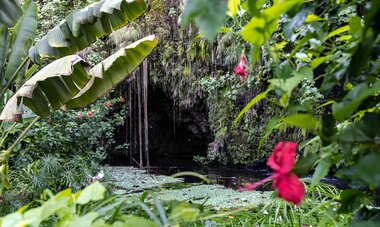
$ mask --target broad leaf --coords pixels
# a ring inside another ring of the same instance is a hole
[[[281,104],[286,107],[288,105],[293,89],[297,87],[300,82],[304,79],[313,80],[313,74],[312,69],[307,67],[304,67],[299,70],[299,72],[293,72],[293,76],[289,78],[285,79],[272,79],[268,81],[274,86],[279,88],[285,92],[282,97],[280,101]]]
[[[81,191],[77,200],[76,203],[79,204],[83,205],[86,204],[91,201],[96,201],[100,200],[104,198],[104,194],[106,190],[104,186],[102,185],[97,181],[96,181],[82,191]]]
[[[3,77],[4,73],[3,71],[4,67],[7,57],[8,48],[9,38],[10,35],[7,27],[0,25],[0,81],[3,81]]]
[[[248,0],[243,3],[242,4],[243,9],[249,12],[254,16],[260,13],[259,12],[259,11],[264,3],[267,1],[265,0]]]
[[[38,8],[36,3],[29,0],[24,3],[23,6],[24,14],[22,18],[18,21],[13,30],[11,37],[11,48],[12,46],[11,52],[6,69],[5,74],[5,78],[8,82],[21,64],[23,59],[27,57],[29,48],[32,46],[32,42],[36,36],[37,22],[37,12]]]
[[[318,121],[313,115],[309,114],[297,114],[290,116],[283,119],[283,121],[287,123],[289,125],[298,127],[306,129],[310,129],[315,130],[317,126]]]
[[[322,179],[327,175],[330,169],[331,163],[332,162],[328,159],[323,159],[319,161],[312,178],[311,185],[311,187],[313,187],[317,185],[321,180]]]
[[[380,91],[380,81],[375,82],[371,87],[368,87],[367,83],[362,83],[356,86],[351,90],[348,93],[341,101],[342,102],[335,102],[332,107],[334,117],[338,120],[342,121],[350,117],[360,105],[364,100],[371,96]]]
[[[86,69],[87,65],[78,55],[71,55],[55,61],[45,67],[25,83],[11,98],[7,103],[0,117],[0,120],[17,121],[21,121],[22,109],[21,102],[30,108],[35,114],[42,116],[46,116],[50,114],[49,102],[54,109],[59,108],[77,94],[82,87],[87,83],[90,78],[87,74]]]
[[[239,9],[239,7],[241,0],[228,0],[228,12],[227,14],[231,17],[235,17]]]
[[[194,20],[196,24],[199,28],[202,34],[211,42],[215,37],[219,29],[223,24],[226,16],[227,6],[227,0],[187,0],[186,3],[182,18],[182,26],[188,26],[191,21]]]
[[[119,218],[124,221],[123,222],[120,226],[129,227],[141,226],[148,227],[155,227],[157,226],[155,223],[148,220],[144,218],[130,215],[126,216],[123,216]]]
[[[302,159],[298,160],[293,170],[299,177],[303,177],[306,176],[314,165],[317,160],[318,160],[319,156],[316,154],[309,153],[304,157]]]
[[[98,98],[103,95],[116,85],[124,80],[126,76],[133,72],[134,69],[148,56],[158,43],[158,40],[152,35],[138,41],[120,50],[92,68],[89,72],[91,78],[88,84],[71,100],[65,106],[70,109],[83,107],[93,102]]]
[[[261,12],[257,12],[257,8],[261,1],[257,2],[254,1],[248,2],[249,9],[255,12],[254,16],[251,20],[243,29],[241,33],[244,40],[250,42],[253,46],[253,54],[252,63],[255,63],[260,53],[260,46],[262,46],[267,39],[269,39],[276,30],[278,26],[278,20],[281,15],[302,4],[304,0],[288,0],[275,3],[272,7],[267,8]]]
[[[18,19],[22,16],[23,12],[20,6],[19,5],[19,1],[15,0],[1,0],[0,3],[0,25],[3,24],[7,27],[13,27],[16,23]]]
[[[85,48],[90,44],[96,41],[96,39],[109,34],[113,31],[124,26],[138,17],[147,9],[147,6],[143,0],[103,0],[92,4],[83,9],[71,13],[67,18],[54,28],[33,47],[30,49],[29,54],[33,62],[40,63],[42,58],[53,58],[55,59],[75,53]]]
[[[86,63],[77,55],[70,55],[55,61],[45,67],[25,83],[7,103],[0,117],[0,120],[17,121],[21,120],[22,108],[23,103],[39,116],[46,116],[50,114],[50,105],[53,109],[57,109],[66,104],[68,108],[77,108],[88,105],[124,79],[150,54],[159,41],[153,36],[149,36],[134,43],[121,50],[89,70]]]

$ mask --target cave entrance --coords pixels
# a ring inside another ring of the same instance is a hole
[[[208,144],[212,141],[212,134],[209,128],[208,121],[207,111],[205,103],[202,101],[197,102],[190,108],[179,112],[177,107],[173,104],[173,100],[170,98],[159,88],[148,85],[148,92],[149,96],[148,103],[148,122],[149,154],[150,166],[162,168],[172,167],[186,169],[190,169],[197,164],[193,161],[193,157],[197,155],[203,156],[207,155]],[[138,165],[139,155],[139,145],[136,127],[137,124],[136,113],[137,104],[132,103],[132,109],[131,114],[133,127],[132,131],[128,125],[129,120],[127,118],[127,125],[120,129],[116,136],[116,141],[120,144],[125,143],[123,141],[127,140],[129,147],[127,151],[122,152],[109,151],[106,163],[112,165]],[[129,136],[130,132],[136,135]]]

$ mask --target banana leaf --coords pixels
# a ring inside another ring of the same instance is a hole
[[[87,84],[75,97],[66,104],[66,107],[70,109],[74,109],[83,107],[93,102],[126,78],[126,76],[133,72],[143,61],[155,47],[159,42],[153,34],[140,40],[120,50],[95,66],[89,71],[91,78]]]
[[[71,14],[57,26],[54,28],[34,46],[29,51],[29,55],[33,62],[39,64],[43,58],[50,58],[55,59],[75,53],[85,48],[92,43],[96,41],[96,39],[109,34],[114,30],[121,28],[138,17],[147,10],[147,4],[142,0],[103,0],[92,4],[80,10],[75,11]]]
[[[24,12],[24,14],[17,23],[14,28],[11,34],[11,47],[12,47],[10,55],[7,66],[5,72],[5,79],[8,81],[16,71],[19,66],[22,62],[24,58],[28,57],[28,51],[31,46],[34,39],[36,35],[37,25],[37,13],[38,7],[36,3],[30,0],[29,0],[24,3],[22,7]]]
[[[0,87],[2,87],[3,78],[4,74],[4,68],[7,57],[8,48],[9,38],[10,35],[9,34],[8,28],[5,26],[0,24],[0,81],[1,85]]]
[[[20,121],[23,113],[23,104],[29,107],[35,114],[42,116],[46,116],[50,114],[49,102],[54,109],[57,109],[77,94],[83,86],[87,83],[90,78],[87,74],[86,69],[88,66],[83,59],[76,55],[71,55],[55,61],[45,67],[30,79],[12,96],[6,104],[0,116],[0,120],[13,121]]]
[[[22,121],[23,105],[27,106],[36,114],[42,117],[49,115],[52,109],[57,109],[67,104],[65,108],[78,108],[89,104],[95,100],[125,78],[148,56],[158,43],[158,40],[153,35],[142,39],[124,48],[89,70],[87,63],[77,55],[70,55],[59,59],[49,64],[27,81],[9,100],[0,116],[0,120],[11,121]]]
[[[1,0],[0,3],[0,25],[2,24],[9,28],[9,27],[13,27],[14,25],[23,14],[22,8],[20,6],[18,1],[16,0]]]

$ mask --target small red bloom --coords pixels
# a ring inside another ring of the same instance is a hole
[[[286,201],[291,202],[297,205],[301,202],[304,196],[305,190],[303,185],[297,175],[291,172],[294,166],[297,147],[297,144],[293,142],[279,142],[276,146],[272,154],[268,159],[267,164],[274,171],[273,175],[258,182],[249,184],[244,187],[243,190],[253,190],[259,186],[273,179],[272,188],[278,188],[278,196]]]
[[[84,116],[80,113],[78,113],[77,116],[78,119],[82,119],[83,117]]]
[[[91,117],[89,118],[93,117],[93,113],[91,111],[87,113],[88,117]]]
[[[121,96],[120,101],[123,103],[125,103],[125,99],[122,97]]]
[[[113,105],[109,102],[107,102],[107,106],[110,107]]]
[[[235,67],[234,73],[239,76],[240,76],[243,81],[246,76],[246,69],[245,65],[246,59],[244,55],[242,55],[240,59],[240,61],[236,68]]]

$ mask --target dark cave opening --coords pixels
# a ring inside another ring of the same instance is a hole
[[[207,109],[205,103],[201,100],[197,102],[190,108],[178,112],[178,108],[173,104],[173,100],[164,93],[160,88],[149,86],[148,113],[150,166],[157,167],[165,167],[190,168],[197,165],[193,160],[194,155],[206,156],[209,143],[212,142],[212,135],[208,123]],[[138,146],[133,141],[128,143],[134,150],[132,160],[126,151],[111,149],[107,152],[107,158],[104,164],[115,165],[136,165],[139,158]],[[127,128],[123,125],[116,134],[116,146],[124,143],[126,139]]]

